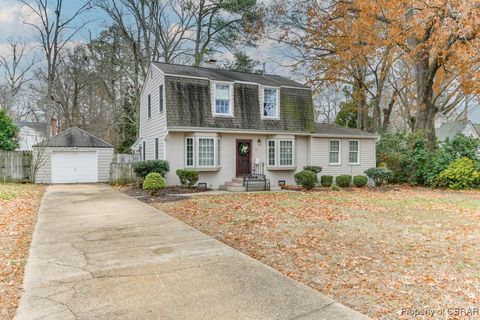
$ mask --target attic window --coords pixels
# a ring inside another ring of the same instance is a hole
[[[279,90],[278,88],[264,87],[263,90],[262,116],[262,118],[267,119],[279,119],[280,112],[279,100],[280,102]]]
[[[217,83],[216,81],[214,89],[214,108],[213,112],[214,116],[233,116],[233,85],[229,83]]]

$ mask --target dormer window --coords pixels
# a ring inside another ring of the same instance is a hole
[[[280,119],[280,93],[279,88],[265,87],[263,89],[263,102],[261,106],[262,108],[262,119]]]
[[[214,116],[233,116],[233,84],[229,83],[223,83],[215,82],[214,87],[214,108],[213,112]]]

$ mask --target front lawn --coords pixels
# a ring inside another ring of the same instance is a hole
[[[37,215],[38,207],[46,187],[40,185],[0,183],[0,290],[0,319],[13,319],[19,300],[21,294],[25,262],[27,258],[32,235]]]
[[[287,275],[314,288],[354,309],[372,317],[386,319],[411,318],[401,314],[401,308],[419,310],[458,307],[480,307],[480,191],[455,192],[420,188],[401,187],[386,190],[374,189],[352,189],[337,191],[238,194],[210,196],[205,195],[174,202],[153,203],[156,207],[267,264]]]

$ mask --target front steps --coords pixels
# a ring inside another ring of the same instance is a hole
[[[220,190],[224,190],[232,192],[245,192],[247,188],[243,186],[243,179],[241,178],[233,178],[232,181],[227,181],[223,186],[222,184],[219,188]],[[251,184],[249,187],[249,191],[264,191],[264,187],[263,183],[259,183],[257,184]],[[281,190],[280,186],[270,186],[270,191],[279,191]]]

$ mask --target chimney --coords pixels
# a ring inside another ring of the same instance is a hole
[[[208,59],[210,60],[206,60],[203,64],[204,67],[208,68],[217,69],[219,68],[217,64],[217,60],[213,59]]]
[[[51,119],[51,137],[53,137],[57,135],[58,128],[57,123],[57,119],[53,117]]]

